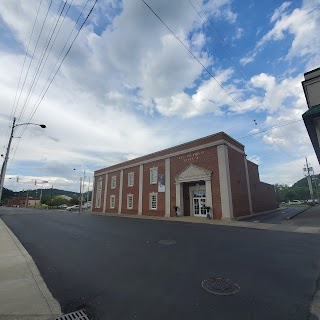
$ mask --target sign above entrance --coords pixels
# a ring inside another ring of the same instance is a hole
[[[203,155],[206,152],[202,151],[197,151],[199,152],[196,152],[184,155],[179,156],[178,160],[183,160],[184,162],[188,163],[192,162],[191,163],[197,162],[199,158],[199,156]]]

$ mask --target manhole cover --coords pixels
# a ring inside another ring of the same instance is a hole
[[[236,284],[231,281],[231,280],[224,278],[209,278],[211,279],[203,280],[202,283],[202,287],[207,291],[214,294],[221,295],[231,295],[235,294],[240,291],[240,287]]]
[[[176,241],[174,240],[159,240],[158,243],[164,245],[172,245],[176,243]]]
[[[57,320],[90,320],[87,315],[86,316],[85,310],[80,310],[78,311],[73,312],[66,314],[65,314],[54,319]]]

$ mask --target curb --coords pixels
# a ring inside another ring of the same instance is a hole
[[[25,259],[29,269],[30,270],[35,281],[38,287],[45,299],[52,314],[53,319],[54,318],[62,315],[60,304],[58,302],[52,295],[44,281],[35,263],[30,255],[17,238],[9,228],[3,221],[0,217],[0,223],[2,223],[22,255]]]
[[[306,208],[305,209],[294,214],[286,218],[286,220],[290,220],[300,214],[310,209],[311,207],[310,206]]]

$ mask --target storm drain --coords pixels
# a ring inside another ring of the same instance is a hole
[[[222,295],[231,295],[235,294],[239,292],[240,288],[238,284],[234,283],[230,280],[225,278],[210,278],[202,281],[202,288],[209,292],[213,294]]]
[[[159,240],[158,243],[162,245],[173,245],[177,242],[174,240]]]
[[[86,316],[85,310],[80,310],[78,311],[73,312],[66,314],[65,314],[54,319],[57,320],[90,320],[87,315]]]

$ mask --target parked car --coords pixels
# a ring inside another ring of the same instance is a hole
[[[78,211],[79,209],[79,205],[74,205],[70,207],[65,208],[69,211]]]
[[[58,208],[63,209],[67,209],[68,208],[66,204],[61,204],[63,205],[59,205]]]
[[[291,201],[291,204],[301,204],[303,203],[299,200],[295,200]]]

